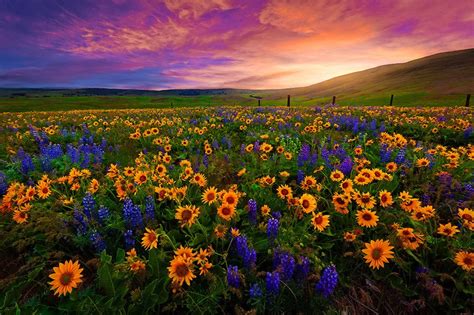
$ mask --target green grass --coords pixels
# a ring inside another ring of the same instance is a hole
[[[65,96],[0,98],[0,112],[54,111],[71,110],[108,109],[155,108],[195,107],[220,106],[224,105],[228,106],[239,105],[256,106],[258,101],[248,95],[218,96],[201,95],[201,96],[88,96]],[[400,93],[395,93],[394,106],[462,106],[465,102],[465,95],[430,96],[426,93]],[[363,95],[350,97],[337,96],[336,104],[353,106],[357,105],[380,106],[389,105],[390,95]],[[327,104],[332,101],[332,97],[310,98],[300,96],[291,98],[291,106],[310,106]],[[261,101],[261,106],[286,106],[288,100],[284,97],[267,101],[264,97]]]

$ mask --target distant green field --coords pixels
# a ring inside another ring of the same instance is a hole
[[[61,96],[39,97],[0,97],[0,112],[53,111],[87,109],[113,109],[136,108],[154,108],[218,106],[229,106],[238,105],[257,106],[257,100],[247,95],[218,96],[202,95],[198,96]],[[465,104],[465,95],[430,96],[424,93],[400,93],[394,95],[394,106],[461,106]],[[383,106],[389,104],[390,95],[355,96],[351,95],[347,97],[341,96],[336,99],[336,104],[347,105]],[[291,106],[310,106],[326,104],[332,102],[332,97],[314,98],[310,99],[303,97],[295,97],[291,99]],[[261,99],[261,106],[284,106],[287,102],[287,98],[269,99]]]

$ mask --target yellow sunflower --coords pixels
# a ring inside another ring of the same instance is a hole
[[[149,250],[153,248],[157,248],[158,242],[158,237],[156,231],[146,228],[146,231],[142,239],[142,245],[145,249]]]
[[[445,235],[443,236],[451,237],[455,235],[455,234],[459,232],[459,230],[457,226],[454,226],[450,223],[446,223],[448,224],[440,224],[437,230],[438,234]]]
[[[308,194],[304,194],[299,198],[299,202],[305,213],[310,213],[316,210],[317,206],[317,202],[316,198],[312,195]]]
[[[234,191],[230,190],[223,195],[222,198],[223,203],[227,204],[227,205],[235,208],[237,205],[239,198],[237,194]]]
[[[53,268],[54,273],[50,274],[49,277],[53,280],[49,283],[51,286],[51,290],[55,291],[54,294],[61,295],[66,295],[67,293],[71,293],[73,288],[77,288],[78,284],[82,282],[82,273],[83,269],[80,266],[78,261],[72,262],[72,259],[63,263],[60,263],[58,267]]]
[[[196,276],[193,272],[193,268],[194,266],[191,261],[185,259],[181,256],[175,256],[173,260],[170,263],[168,270],[169,276],[173,283],[178,284],[182,286],[185,281],[188,286],[190,283]]]
[[[388,260],[394,257],[392,251],[393,247],[388,240],[377,239],[379,240],[373,240],[369,243],[365,243],[365,249],[361,250],[365,254],[364,258],[371,268],[376,269],[383,268],[385,263],[388,263]]]
[[[472,252],[461,251],[455,254],[455,263],[463,269],[467,271],[471,271],[474,267],[474,253]]]
[[[361,210],[357,211],[357,221],[360,226],[365,227],[375,227],[377,224],[379,218],[376,214],[376,212],[365,209],[366,210]]]
[[[226,203],[224,203],[218,208],[217,212],[218,216],[224,220],[229,221],[232,219],[235,214],[235,209],[233,206]]]
[[[388,207],[392,205],[393,203],[393,198],[390,192],[386,191],[387,190],[383,190],[379,192],[379,196],[380,204],[382,207]]]
[[[217,201],[217,191],[215,187],[209,187],[209,188],[205,190],[202,196],[202,199],[203,203],[209,204],[209,205]]]
[[[331,171],[330,177],[332,181],[339,182],[343,180],[344,179],[344,175],[341,171],[337,170],[336,170],[332,172]]]
[[[277,194],[279,198],[283,199],[287,199],[292,197],[292,189],[287,185],[280,185],[277,189]]]
[[[181,227],[183,227],[187,224],[189,228],[190,227],[194,224],[196,219],[199,215],[201,210],[197,207],[193,205],[189,205],[185,206],[179,206],[176,210],[175,218],[180,221]]]
[[[311,222],[315,230],[316,229],[320,231],[320,232],[324,231],[329,224],[329,220],[330,216],[328,215],[323,215],[322,212],[318,212],[316,215],[313,211],[312,219]]]

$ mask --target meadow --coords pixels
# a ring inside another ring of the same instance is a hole
[[[114,106],[124,108],[135,102],[152,104],[153,97],[112,97],[98,104],[93,98],[79,106],[77,100],[46,107],[52,100],[33,98],[16,109],[18,99],[2,99],[1,109],[21,112],[0,112],[0,314],[108,313],[113,314],[181,313],[208,314],[314,313],[331,314],[471,313],[474,309],[474,236],[474,109],[466,107],[313,106],[299,107],[206,106],[210,98],[202,95],[195,107],[104,110],[109,102],[124,101]],[[186,97],[172,99],[175,106],[185,106]]]

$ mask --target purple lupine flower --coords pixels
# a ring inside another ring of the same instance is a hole
[[[74,223],[76,227],[77,232],[79,235],[83,235],[86,234],[88,226],[87,222],[86,222],[82,213],[76,208],[75,208],[73,213]]]
[[[131,230],[127,230],[124,232],[125,248],[128,250],[134,247],[135,245],[135,239],[133,235],[133,231]]]
[[[282,216],[281,212],[280,211],[276,211],[271,213],[272,217],[278,220],[280,220]]]
[[[99,222],[102,224],[104,224],[106,220],[110,217],[110,212],[108,208],[102,205],[101,205],[98,210],[98,214]]]
[[[309,145],[307,144],[303,144],[300,150],[299,154],[297,158],[297,163],[298,167],[302,167],[303,166],[305,162],[309,161],[311,157],[311,149]]]
[[[155,204],[153,196],[147,196],[145,200],[145,220],[148,222],[154,220],[155,216]]]
[[[46,155],[40,157],[40,162],[42,171],[45,172],[49,173],[50,172],[53,170],[53,166],[52,166],[50,158]]]
[[[262,290],[259,285],[258,283],[253,283],[255,284],[252,284],[249,290],[249,293],[250,297],[256,299],[261,297],[262,295]]]
[[[380,153],[379,151],[380,157],[380,159],[382,163],[386,163],[390,162],[391,158],[392,150],[388,148],[386,144],[382,144],[382,145],[380,148]]]
[[[82,201],[83,209],[84,213],[87,217],[90,220],[92,216],[92,212],[94,208],[96,203],[91,193],[87,192]]]
[[[252,269],[256,264],[256,258],[257,260],[256,254],[256,250],[254,249],[247,248],[243,258],[244,266],[249,269]]]
[[[31,157],[28,153],[25,153],[22,158],[21,161],[21,172],[26,175],[30,172],[35,170],[35,165],[34,167],[33,161]]]
[[[278,272],[267,272],[266,277],[266,290],[268,295],[274,295],[274,296],[279,294],[280,286],[280,277]]]
[[[404,163],[405,162],[405,158],[406,152],[405,148],[403,148],[399,150],[395,158],[395,163],[399,164],[399,165]]]
[[[227,269],[227,279],[228,285],[235,288],[239,288],[240,284],[240,279],[238,267],[236,266],[229,265]]]
[[[91,235],[90,236],[90,240],[92,243],[96,251],[100,253],[101,252],[106,249],[106,245],[102,237],[97,231],[93,231]]]
[[[344,158],[344,159],[340,164],[338,168],[345,176],[349,176],[352,171],[354,163],[353,162],[350,156],[348,156]]]
[[[299,261],[295,268],[295,271],[294,276],[296,281],[300,282],[300,283],[306,279],[310,271],[310,261],[307,257],[303,256],[299,256]]]
[[[209,166],[209,157],[206,153],[203,157],[202,162],[202,163],[207,169]]]
[[[320,292],[325,298],[328,298],[334,291],[337,285],[338,281],[338,274],[335,266],[331,264],[331,266],[325,268],[319,281],[316,285],[316,291]]]
[[[254,144],[253,150],[255,151],[253,152],[259,152],[260,150],[260,142],[257,140]]]
[[[123,216],[125,221],[128,226],[132,228],[143,227],[143,219],[142,217],[140,208],[136,205],[134,205],[130,198],[126,198],[123,205]]]
[[[301,184],[301,183],[304,179],[305,175],[304,171],[300,169],[298,169],[297,174],[297,183],[300,184]]]
[[[257,203],[254,199],[250,199],[249,201],[248,199],[248,212],[249,220],[254,226],[257,222]]]
[[[279,220],[274,218],[270,218],[268,221],[267,226],[267,237],[272,241],[276,239],[278,235],[279,224]]]
[[[237,253],[238,256],[243,258],[245,255],[248,249],[247,239],[244,235],[240,235],[235,238],[235,241]]]
[[[282,271],[283,279],[286,280],[290,280],[293,276],[295,269],[295,260],[290,254],[286,253],[285,253],[281,255],[280,260],[281,261],[280,266],[282,267]]]
[[[321,156],[325,162],[326,166],[330,168],[332,168],[332,166],[329,157],[330,159],[330,153],[328,149],[324,146],[321,150]]]

